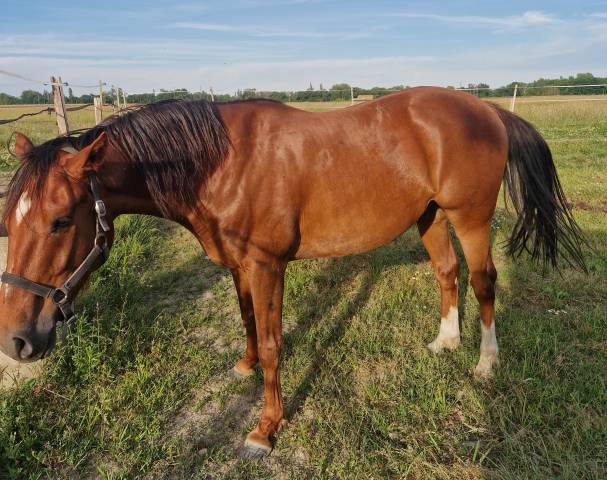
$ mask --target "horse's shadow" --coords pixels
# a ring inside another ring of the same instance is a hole
[[[322,267],[315,269],[311,278],[306,277],[306,287],[292,292],[287,285],[285,296],[285,317],[289,317],[285,323],[283,341],[282,364],[295,354],[306,359],[304,372],[298,372],[297,381],[285,398],[285,418],[288,422],[300,411],[327,359],[326,352],[339,343],[348,329],[349,322],[365,306],[376,284],[385,270],[401,264],[416,264],[429,260],[421,241],[416,236],[406,235],[388,245],[366,254],[350,257],[322,260]],[[250,383],[224,405],[221,411],[190,435],[191,451],[227,449],[237,454],[244,434],[253,427],[261,411],[263,376],[258,372],[253,381],[249,379],[242,381]],[[305,340],[318,322],[324,322],[322,334],[312,342]],[[191,458],[179,467],[180,472],[187,472],[196,462],[196,458]],[[347,296],[346,305],[341,304]],[[293,273],[288,271],[287,277]]]
[[[308,359],[304,375],[298,375],[301,379],[285,402],[285,419],[290,421],[302,407],[314,384],[319,372],[323,371],[327,361],[327,351],[339,344],[348,329],[349,323],[366,305],[374,288],[385,270],[403,264],[415,264],[429,261],[428,256],[420,240],[410,235],[406,235],[391,243],[371,252],[357,256],[325,260],[326,266],[316,273],[310,282],[311,286],[303,295],[295,297],[291,302],[291,309],[295,311],[296,319],[294,327],[288,331],[284,337],[283,360],[296,353]],[[319,322],[327,322],[320,338],[313,342],[305,342],[308,332]],[[345,306],[338,305],[345,301]],[[356,285],[352,292],[352,284]]]
[[[312,275],[301,289],[287,289],[285,307],[287,322],[284,336],[283,363],[296,353],[306,359],[304,370],[290,386],[289,394],[285,396],[285,418],[290,421],[300,412],[321,372],[327,370],[327,352],[339,344],[348,330],[350,321],[364,308],[383,272],[397,265],[422,263],[429,260],[426,252],[416,234],[407,234],[395,242],[369,253],[353,257],[323,260],[319,268],[312,268]],[[491,408],[489,395],[507,399],[511,394],[511,377],[524,376],[525,362],[517,361],[521,348],[516,346],[514,327],[509,320],[514,316],[524,317],[533,307],[528,298],[522,299],[520,293],[540,288],[544,292],[559,292],[559,279],[555,277],[543,277],[541,286],[528,280],[529,267],[512,260],[507,260],[509,273],[508,287],[501,288],[498,278],[498,297],[503,307],[497,321],[502,351],[515,350],[515,355],[509,355],[498,369],[497,379],[492,384],[481,384],[480,388],[487,389],[487,409]],[[244,379],[245,386],[233,401],[229,401],[224,409],[202,425],[199,438],[192,440],[192,450],[202,448],[232,456],[248,430],[253,427],[261,410],[262,398],[262,376],[258,373],[253,381]],[[459,299],[461,322],[465,320],[466,297],[469,293],[468,280],[469,276],[465,261],[456,238],[452,234],[460,264]],[[547,329],[554,320],[549,314],[538,317],[539,322],[525,327],[539,334]],[[325,323],[322,333],[315,341],[305,340],[320,321]],[[182,472],[186,472],[201,461],[194,455],[178,468]],[[546,378],[547,384],[556,389],[563,379]],[[492,229],[491,242],[493,249],[501,248]],[[582,375],[587,367],[581,364],[575,371]],[[573,393],[578,388],[573,382],[566,381]],[[499,451],[499,447],[489,456],[494,460]],[[530,432],[538,435],[542,440],[542,432]],[[599,244],[598,236],[592,243]],[[525,443],[525,438],[521,437],[520,442]],[[436,295],[440,291],[436,285]]]
[[[304,372],[298,372],[297,380],[285,398],[285,420],[290,421],[300,412],[320,373],[326,369],[327,353],[342,341],[352,319],[365,307],[377,283],[387,269],[401,265],[429,262],[429,257],[416,232],[409,232],[387,245],[362,255],[316,261],[321,263],[311,269],[313,275],[305,277],[305,288],[290,290],[288,278],[285,296],[285,314],[288,318],[283,339],[283,363],[295,354],[306,359]],[[243,380],[241,385],[226,372],[217,378],[219,387],[233,392],[219,411],[204,418],[194,415],[193,419],[199,423],[187,429],[184,436],[186,451],[190,453],[177,469],[185,473],[200,461],[199,451],[237,454],[244,434],[253,427],[260,413],[262,404],[263,380],[260,372],[252,379]],[[151,278],[152,287],[146,300],[153,305],[145,322],[160,322],[159,312],[182,314],[201,293],[199,287],[210,291],[217,282],[225,282],[229,276],[226,271],[211,264],[202,251],[177,268],[160,272]],[[460,312],[463,321],[468,282],[467,272],[457,240],[456,249],[462,266],[460,274]],[[310,332],[320,322],[324,323],[321,334],[312,341],[307,340]],[[169,226],[162,229],[162,235],[172,235],[177,227]],[[173,292],[179,292],[180,303],[172,304]],[[242,351],[242,345],[238,345],[233,353],[234,359]],[[194,407],[190,403],[180,414],[188,414],[187,410]],[[230,295],[236,296],[234,289],[230,286]],[[166,426],[170,430],[175,426],[170,424]],[[184,292],[184,285],[189,285],[188,290]],[[440,294],[436,284],[436,296]]]

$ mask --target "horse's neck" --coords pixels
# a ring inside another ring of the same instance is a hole
[[[175,221],[192,230],[189,213],[193,206],[174,205],[171,209],[171,214],[168,218],[159,208],[149,193],[143,173],[130,166],[119,161],[115,161],[108,164],[98,172],[99,179],[104,188],[103,197],[114,217],[125,214],[139,214],[150,215]]]
[[[112,160],[104,164],[98,172],[99,179],[104,188],[104,194],[108,197],[104,199],[114,216],[118,216],[124,214],[141,214],[152,215],[162,217],[162,214],[149,194],[143,174],[134,167],[126,163],[119,158],[113,158]]]

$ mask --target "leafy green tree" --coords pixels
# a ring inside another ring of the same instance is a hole
[[[32,90],[24,90],[21,95],[21,102],[19,103],[26,104],[36,104],[43,103],[43,95],[39,92]]]
[[[16,104],[20,103],[20,99],[17,97],[4,93],[0,93],[0,105],[9,105]]]

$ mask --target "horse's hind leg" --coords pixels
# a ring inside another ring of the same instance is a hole
[[[441,290],[441,322],[438,336],[427,346],[432,352],[439,353],[445,349],[453,350],[459,346],[460,340],[460,332],[458,314],[458,285],[459,263],[454,251],[448,228],[448,222],[443,210],[432,204],[417,222],[418,228],[422,241],[430,256],[433,268]]]
[[[251,376],[254,372],[254,368],[258,362],[257,334],[256,331],[255,318],[251,290],[246,273],[234,268],[232,274],[238,297],[242,320],[245,328],[247,338],[245,355],[242,359],[238,361],[234,367],[234,372],[236,376],[241,377]]]
[[[463,249],[470,274],[471,283],[479,304],[481,327],[480,359],[475,369],[475,375],[483,377],[488,377],[492,375],[492,369],[498,359],[498,348],[495,331],[494,312],[495,284],[497,273],[492,261],[489,246],[489,221],[478,226],[471,226],[467,224],[466,215],[456,218],[451,218],[454,227]]]

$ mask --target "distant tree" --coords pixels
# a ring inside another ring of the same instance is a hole
[[[20,99],[17,97],[4,93],[0,93],[0,105],[9,105],[16,104],[20,103]]]
[[[20,98],[21,98],[21,103],[26,104],[34,104],[43,103],[43,97],[41,93],[36,91],[30,90],[27,90],[23,91]]]
[[[350,85],[346,83],[338,83],[340,84],[335,84],[329,89],[333,91],[340,90],[345,90],[349,91],[350,89]]]

